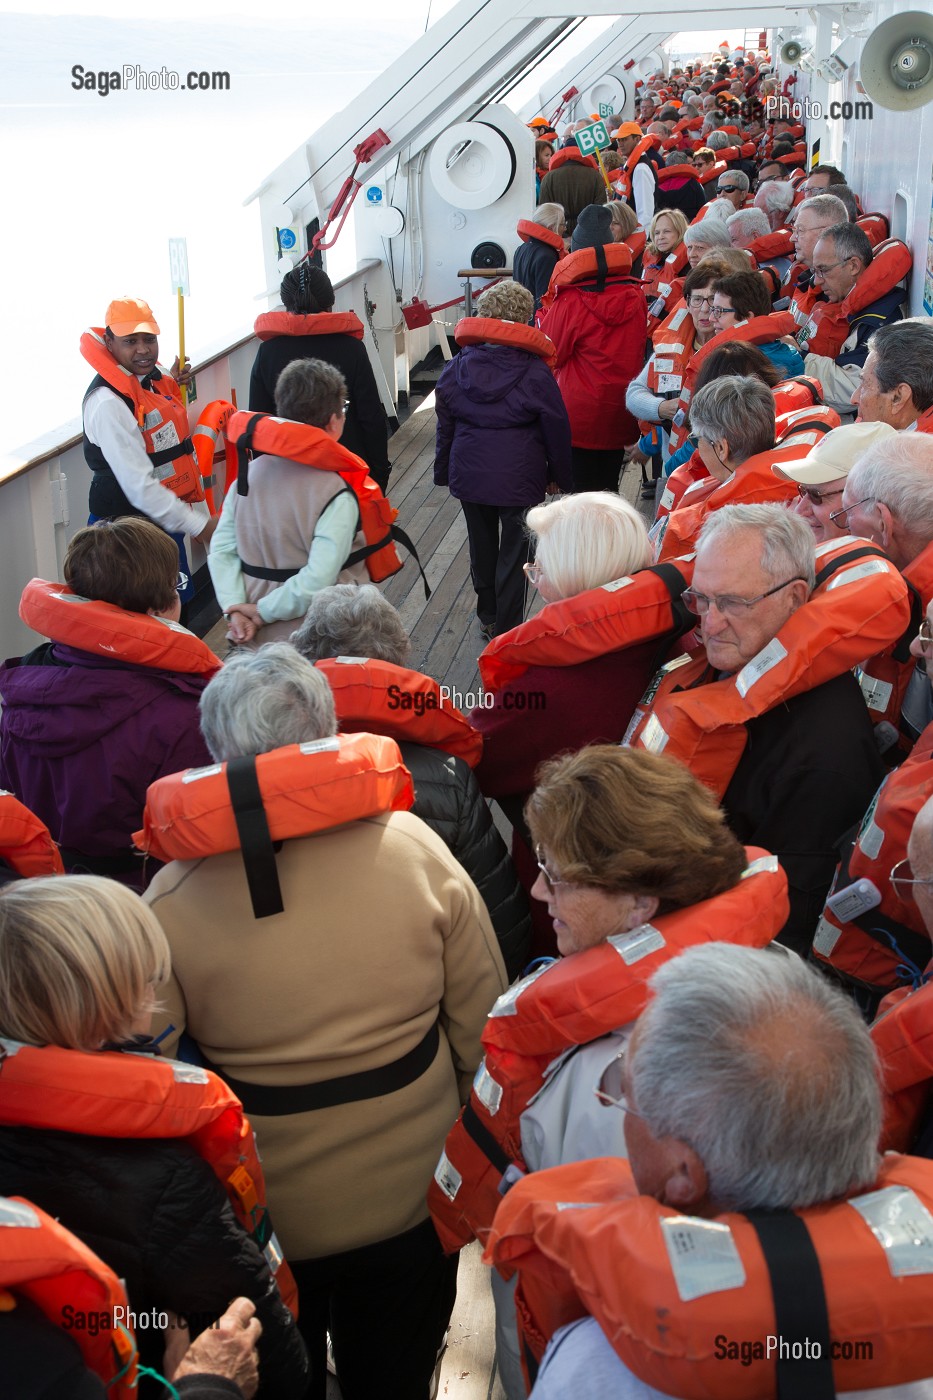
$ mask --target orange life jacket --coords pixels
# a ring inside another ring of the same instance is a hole
[[[639,229],[621,241],[629,248],[633,267],[636,261],[643,256],[647,242],[647,234],[643,231]]]
[[[740,465],[726,481],[721,483],[711,476],[698,479],[684,487],[676,506],[662,523],[657,535],[660,545],[658,557],[660,561],[689,552],[707,515],[725,505],[746,504],[777,504],[795,499],[797,495],[796,483],[774,471],[782,462],[793,461],[807,454],[823,435],[840,425],[836,411],[824,405],[789,412],[776,419],[776,442],[774,448],[755,455]]]
[[[149,786],[142,829],[133,836],[138,849],[162,861],[196,859],[242,849],[256,918],[281,912],[284,907],[279,886],[272,843],[304,836],[390,811],[409,810],[415,800],[411,777],[392,738],[359,732],[278,748],[269,752],[164,777]],[[252,821],[253,829],[244,828],[244,816]]]
[[[843,977],[878,991],[900,986],[907,980],[909,963],[923,970],[933,953],[921,914],[913,899],[901,900],[890,883],[890,870],[906,857],[908,839],[916,816],[933,791],[933,723],[921,734],[906,762],[888,774],[868,808],[853,845],[846,852],[828,897],[832,899],[848,887],[857,895],[859,881],[870,880],[881,900],[872,908],[847,918],[827,903],[817,927],[813,948],[814,958],[832,966]]]
[[[916,662],[909,649],[933,596],[933,543],[929,543],[902,571],[912,595],[912,615],[903,636],[883,652],[867,661],[860,667],[859,680],[874,723],[886,721],[897,729],[900,724],[902,705]],[[906,751],[911,747],[911,741],[902,735],[901,747]]]
[[[527,324],[517,323],[486,317],[466,317],[456,325],[455,338],[459,346],[487,343],[519,349],[544,360],[553,368],[557,353],[556,348],[548,336],[539,330]]]
[[[658,672],[636,710],[623,742],[677,759],[722,798],[745,749],[746,722],[852,668],[866,652],[902,634],[909,612],[909,595],[902,576],[882,552],[865,541],[846,538],[817,546],[817,584],[808,601],[791,616],[773,639],[737,673],[716,680],[705,656],[675,658]]]
[[[628,202],[632,195],[632,181],[634,169],[643,156],[660,144],[658,138],[652,135],[646,135],[637,143],[627,158],[622,168],[614,174],[613,182],[620,190],[624,199]]]
[[[654,300],[649,308],[647,328],[649,338],[655,343],[658,330],[668,318],[676,313],[684,303],[684,286],[686,278],[681,276],[672,279],[670,282],[664,281],[659,282]]]
[[[758,264],[766,263],[780,257],[794,258],[794,246],[791,240],[791,230],[787,228],[781,228],[766,235],[760,235],[747,245],[746,251],[750,252]]]
[[[688,435],[687,413],[699,370],[706,358],[721,346],[732,341],[741,341],[754,344],[766,344],[792,333],[796,330],[796,323],[790,312],[774,312],[765,316],[753,317],[715,334],[699,349],[692,353],[686,368],[677,411],[671,425],[671,450],[676,452]]]
[[[694,450],[689,459],[680,465],[668,476],[658,504],[655,524],[679,508],[687,491],[697,483],[705,483],[712,480],[698,450]]]
[[[485,1259],[507,1274],[520,1271],[515,1303],[521,1333],[537,1357],[557,1327],[591,1313],[624,1364],[644,1383],[685,1400],[775,1400],[779,1393],[776,1371],[780,1328],[769,1266],[761,1236],[749,1216],[732,1213],[706,1220],[686,1216],[638,1192],[628,1162],[615,1157],[555,1167],[516,1184],[503,1201],[489,1240]],[[873,1190],[797,1212],[809,1235],[826,1302],[830,1343],[835,1343],[830,1382],[839,1392],[905,1384],[931,1375],[930,1311],[933,1306],[933,1274],[910,1264],[909,1253],[929,1253],[929,1215],[933,1202],[933,1162],[894,1155],[883,1160]],[[726,1337],[758,1343],[745,1350],[722,1351]],[[869,1344],[863,1351],[844,1345],[856,1338]],[[900,1220],[919,1220],[913,1236]],[[774,1349],[766,1353],[767,1338],[774,1338]]]
[[[915,430],[928,433],[933,433],[933,404],[919,415],[915,425]]]
[[[888,239],[874,247],[872,264],[862,272],[854,286],[840,303],[813,299],[808,320],[798,335],[801,352],[822,355],[836,359],[850,333],[849,318],[871,305],[896,287],[911,271],[912,255],[907,245],[896,239]]]
[[[358,657],[342,656],[319,660],[314,664],[326,677],[333,693],[336,712],[342,732],[367,732],[385,735],[399,743],[406,741],[424,745],[461,758],[474,769],[482,756],[483,736],[450,701],[443,688],[430,676],[384,661]]]
[[[5,860],[20,876],[27,877],[63,874],[64,869],[59,850],[45,824],[17,799],[11,792],[0,790],[0,859]]]
[[[531,666],[570,666],[650,640],[684,632],[693,622],[678,599],[692,576],[693,560],[680,559],[667,566],[644,569],[601,586],[546,605],[540,612],[510,631],[490,640],[477,662],[484,690],[493,693],[522,676]]]
[[[878,211],[859,216],[855,221],[856,225],[863,230],[874,248],[888,239],[890,235],[890,227],[887,217]],[[826,192],[832,193],[831,188]]]
[[[547,311],[562,288],[595,279],[599,276],[599,264],[597,260],[597,250],[593,248],[584,248],[570,254],[556,265],[550,277],[548,288],[542,300],[539,315]],[[603,245],[600,251],[604,254],[608,275],[627,275],[631,273],[632,253],[625,243]]]
[[[485,1056],[476,1074],[469,1103],[451,1130],[428,1193],[428,1203],[444,1248],[450,1253],[474,1237],[485,1238],[501,1198],[498,1185],[509,1163],[524,1169],[521,1147],[521,1116],[544,1082],[549,1064],[569,1048],[586,1044],[637,1019],[649,999],[648,984],[656,968],[686,948],[712,940],[762,948],[778,934],[788,916],[787,880],[775,857],[750,847],[748,868],[734,888],[701,903],[657,917],[629,933],[616,935],[600,945],[554,962],[512,986],[494,1005],[483,1033]]]
[[[665,306],[668,304],[672,283],[688,268],[688,250],[682,241],[666,257],[657,268],[655,274],[651,279],[645,278],[645,291],[649,301],[649,324],[648,329],[650,335],[666,313],[663,306],[656,309],[657,300],[663,297]]]
[[[204,499],[199,470],[189,433],[188,415],[178,385],[164,370],[151,388],[145,390],[136,375],[119,364],[106,347],[103,328],[91,328],[81,336],[80,349],[82,355],[95,371],[131,408],[147,453],[153,459],[152,465],[161,485],[185,502],[196,503]]]
[[[33,1302],[51,1323],[67,1332],[78,1346],[86,1366],[106,1387],[108,1400],[136,1400],[138,1382],[135,1340],[124,1320],[129,1309],[126,1292],[112,1269],[75,1235],[30,1202],[20,1197],[0,1198],[0,1289]],[[88,1328],[68,1326],[73,1319],[91,1316],[97,1325]]]
[[[132,612],[102,601],[84,599],[64,585],[36,578],[25,585],[18,613],[28,627],[55,642],[89,652],[143,666],[189,674],[212,675],[221,669],[222,663],[202,640],[176,622],[142,613]]]
[[[704,185],[718,178],[728,167],[727,162],[721,158],[717,158],[714,163],[701,172],[697,172],[698,180]],[[696,223],[704,217],[709,208],[708,202],[704,209],[700,210],[692,222]]]
[[[117,1052],[86,1052],[52,1046],[36,1047],[0,1038],[0,1121],[5,1125],[54,1130],[110,1138],[149,1139],[184,1139],[211,1167],[227,1193],[239,1221],[265,1255],[287,1305],[297,1316],[297,1292],[274,1233],[265,1200],[265,1185],[252,1130],[237,1097],[216,1075],[201,1067],[155,1057]]]
[[[299,314],[278,310],[259,314],[254,323],[254,332],[257,338],[263,341],[282,336],[311,336],[345,334],[359,340],[364,339],[364,326],[355,312],[325,312],[309,314]]]
[[[670,397],[681,392],[689,363],[695,352],[696,326],[685,302],[681,302],[653,334],[653,353],[648,363],[646,382],[651,394]]]
[[[408,547],[420,566],[414,545],[395,523],[398,513],[369,474],[366,463],[319,428],[266,414],[238,411],[230,417],[226,430],[227,441],[237,448],[237,490],[240,495],[247,495],[249,463],[255,455],[268,454],[321,470],[334,471],[353,490],[359,506],[361,527],[367,545],[362,549],[353,551],[342,567],[364,561],[372,581],[380,582],[401,570],[402,566],[395,545],[396,538]],[[426,598],[430,594],[425,580]]]
[[[215,501],[213,489],[216,483],[215,464],[222,456],[225,460],[225,473],[223,489],[220,499],[221,504],[237,475],[237,458],[234,445],[226,439],[226,426],[231,416],[236,410],[234,404],[221,400],[215,400],[207,405],[200,415],[191,436],[201,476],[201,483],[211,514],[215,514]],[[222,451],[217,450],[217,440],[222,434],[225,445]]]
[[[870,1030],[880,1065],[884,1096],[884,1120],[880,1145],[880,1151],[909,1151],[914,1141],[923,1114],[929,1103],[933,1071],[933,983],[928,981],[914,989],[901,988],[885,997]]]
[[[522,219],[517,222],[516,231],[522,242],[534,239],[547,245],[557,252],[559,261],[568,254],[562,237],[557,232],[531,220]]]

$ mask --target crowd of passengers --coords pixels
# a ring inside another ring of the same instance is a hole
[[[359,500],[391,488],[386,422],[355,314],[337,312],[327,274],[304,261],[282,281],[283,309],[261,315],[248,409],[219,425],[249,448],[215,515],[179,394],[189,368],[158,369],[158,325],[144,300],[115,300],[81,345],[96,374],[83,404],[91,518],[68,545],[63,581],[33,580],[22,593],[21,619],[45,641],[0,670],[0,1393],[26,1400],[143,1395],[323,1400],[332,1368],[345,1400],[421,1400],[435,1393],[463,1244],[479,1239],[492,1273],[498,1373],[508,1400],[841,1394],[885,1400],[933,1396],[933,603],[933,320],[905,317],[910,255],[832,165],[807,166],[803,129],[760,112],[778,86],[762,54],[729,54],[642,83],[635,120],[610,119],[611,147],[594,160],[540,117],[534,124],[538,205],[520,225],[513,274],[483,293],[437,386],[435,480],[462,503],[485,703],[464,716],[411,661],[405,621],[374,582]],[[224,661],[182,624],[191,587],[185,537],[200,536],[229,631]],[[639,467],[650,524],[619,492],[626,465]],[[513,832],[510,852],[493,822],[493,800]],[[542,603],[526,621],[528,582]]]

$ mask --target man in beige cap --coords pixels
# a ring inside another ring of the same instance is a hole
[[[838,539],[851,532],[841,520],[831,521],[831,514],[839,509],[848,473],[856,461],[868,448],[895,436],[894,430],[884,423],[860,423],[840,427],[823,436],[807,457],[786,462],[771,468],[777,475],[786,477],[797,484],[799,499],[790,508],[802,516],[813,532],[817,544]]]
[[[176,379],[185,383],[188,369],[179,374],[177,358],[170,374],[158,369],[158,325],[147,302],[128,297],[112,301],[106,310],[104,327],[91,327],[81,338],[80,351],[96,373],[85,394],[83,405],[84,455],[93,473],[89,496],[90,521],[133,515],[146,517],[174,536],[179,547],[182,572],[190,575],[184,554],[184,536],[197,536],[206,547],[215,526],[204,500],[199,470],[191,442],[187,413]],[[186,602],[190,587],[181,596]]]

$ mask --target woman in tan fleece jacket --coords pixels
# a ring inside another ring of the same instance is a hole
[[[161,1021],[188,1032],[243,1099],[256,1130],[276,1230],[299,1285],[302,1327],[312,1360],[312,1395],[324,1393],[323,1331],[329,1327],[343,1396],[408,1400],[426,1393],[455,1294],[456,1259],[445,1261],[426,1211],[425,1193],[441,1149],[481,1057],[480,1034],[491,1006],[507,983],[495,936],[476,888],[439,838],[410,812],[392,812],[284,842],[276,858],[285,911],[255,921],[240,852],[171,863],[155,877],[147,897],[171,944],[173,972]],[[202,702],[202,727],[208,747],[218,761],[333,735],[336,728],[332,697],[323,676],[283,642],[237,657],[209,684]],[[333,1081],[360,1074],[367,1094],[380,1087],[370,1074],[407,1057],[422,1062],[395,1089],[347,1102],[353,1087]],[[328,1106],[307,1106],[324,1094]]]

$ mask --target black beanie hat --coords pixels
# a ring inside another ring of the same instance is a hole
[[[611,226],[612,222],[610,211],[606,205],[589,205],[582,210],[577,219],[571,242],[572,252],[585,248],[606,245],[612,242]]]

